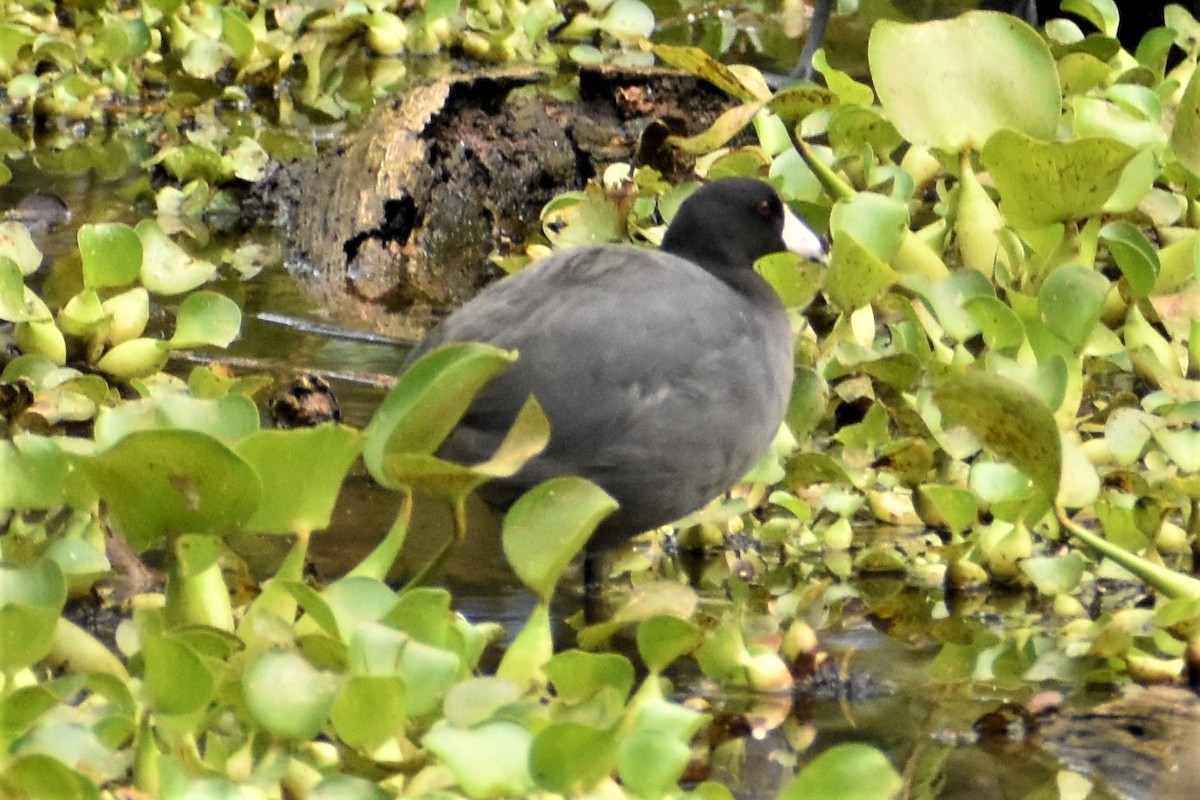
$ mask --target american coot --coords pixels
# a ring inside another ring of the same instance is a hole
[[[435,345],[453,341],[478,341],[518,351],[518,361],[483,390],[438,454],[457,463],[474,464],[491,456],[530,393],[541,403],[552,425],[549,447],[511,478],[485,486],[481,493],[490,504],[506,507],[527,489],[553,476],[576,475],[588,478],[609,492],[621,505],[589,542],[589,555],[692,512],[732,486],[764,454],[782,422],[793,379],[793,341],[785,311],[773,289],[751,268],[756,258],[786,249],[813,259],[825,253],[824,241],[784,206],[775,190],[760,180],[727,177],[698,189],[682,204],[666,232],[661,251],[628,245],[587,246],[553,254],[515,275],[490,286],[439,324],[409,356],[406,365]]]

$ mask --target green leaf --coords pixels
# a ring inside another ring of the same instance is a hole
[[[1174,127],[1171,134],[1170,145],[1177,158],[1193,175],[1200,176],[1200,70],[1193,72],[1177,108]]]
[[[1053,502],[1058,493],[1062,462],[1061,439],[1052,411],[1040,397],[1021,386],[1006,379],[981,371],[975,370],[953,377],[934,390],[934,399],[946,417],[946,424],[964,424],[994,452],[1024,473],[1049,502]]]
[[[543,482],[519,498],[505,516],[502,533],[505,556],[523,582],[547,603],[564,569],[584,546],[600,522],[617,509],[617,503],[601,489],[585,479],[576,477],[558,477]]]
[[[1009,220],[1020,225],[1035,225],[1086,217],[1099,213],[1120,182],[1123,170],[1138,152],[1135,148],[1114,139],[1092,137],[1063,142],[1040,141],[1017,131],[1001,130],[987,140],[980,157],[992,177],[1001,196],[1001,209]]]
[[[23,224],[15,221],[1,221],[0,226],[0,258],[6,258],[15,263],[23,276],[32,274],[41,266],[43,256],[33,241],[29,231]]]
[[[696,47],[688,47],[665,44],[656,44],[653,49],[655,54],[659,59],[676,68],[700,78],[732,96],[744,102],[770,100],[770,90],[763,91],[766,87],[761,87],[747,83],[735,71],[715,60],[701,49]]]
[[[831,262],[825,280],[825,288],[830,301],[842,311],[848,313],[873,302],[882,292],[896,281],[897,275],[889,266],[852,238],[844,235],[834,239]]]
[[[653,672],[660,672],[681,656],[694,650],[704,640],[700,629],[690,621],[672,616],[656,616],[643,621],[637,628],[637,645],[639,654],[648,669]]]
[[[1113,38],[1117,36],[1119,24],[1119,9],[1114,0],[1064,0],[1060,5],[1061,11],[1076,14],[1088,20],[1104,35]]]
[[[337,692],[330,710],[330,720],[339,738],[349,746],[368,751],[375,749],[391,738],[402,734],[407,723],[405,682],[397,676],[350,676]]]
[[[135,228],[142,244],[141,282],[146,289],[155,294],[174,295],[190,291],[216,276],[217,269],[214,264],[194,258],[165,234],[153,220],[142,220]]]
[[[181,303],[177,313],[175,332],[168,344],[171,348],[184,348],[204,346],[226,347],[239,336],[241,325],[241,312],[236,303],[220,293],[209,291],[198,291],[190,294]]]
[[[27,566],[21,567],[0,563],[0,672],[10,675],[43,659],[50,652],[57,623],[67,598],[67,586],[62,572],[52,559],[42,558]]]
[[[136,338],[121,342],[106,352],[96,363],[97,369],[120,380],[130,380],[151,375],[161,370],[169,358],[168,348],[164,342],[151,338]]]
[[[142,653],[144,668],[144,685],[151,707],[162,714],[180,714],[198,711],[208,705],[215,693],[215,676],[194,649],[186,643],[176,634],[150,636],[143,642]]]
[[[523,727],[510,721],[495,721],[469,729],[456,728],[444,722],[437,722],[422,739],[422,745],[439,758],[451,772],[461,788],[472,798],[511,796],[520,797],[529,796],[534,783],[529,773],[530,753],[533,735]]]
[[[242,679],[242,692],[248,712],[255,723],[273,735],[300,741],[310,740],[318,734],[324,726],[337,691],[339,682],[337,676],[316,669],[302,656],[290,651],[266,651],[256,656],[247,666]]]
[[[229,445],[259,430],[261,425],[258,409],[252,400],[244,395],[229,394],[217,399],[197,398],[182,394],[169,393],[161,396],[128,402],[104,410],[98,415],[95,426],[95,440],[99,448],[110,447],[128,434],[141,430],[184,429],[203,432]]]
[[[113,518],[138,552],[159,544],[166,535],[186,532],[225,535],[237,529],[255,510],[261,496],[261,484],[254,470],[230,449],[205,433],[185,430],[149,430],[130,433],[110,448],[78,461],[106,503]]]
[[[453,343],[433,349],[407,368],[384,400],[364,432],[363,458],[372,477],[382,485],[397,488],[384,464],[385,457],[392,453],[432,454],[455,427],[480,389],[516,359],[516,354],[478,343]]]
[[[322,530],[328,526],[345,476],[361,450],[362,436],[356,429],[333,423],[327,423],[311,428],[259,431],[236,443],[235,452],[256,471],[262,486],[261,502],[245,524],[245,530],[264,533],[283,533]]]
[[[81,225],[77,235],[78,245],[82,263],[84,283],[86,287],[95,289],[125,286],[138,278],[141,270],[143,254],[141,241],[136,231],[131,227],[122,223],[100,223]]]
[[[909,143],[956,152],[965,148],[980,149],[997,130],[1010,129],[1043,139],[1053,138],[1057,128],[1061,103],[1058,75],[1049,49],[1039,33],[1011,15],[989,12],[969,12],[949,20],[910,25],[881,19],[873,27],[868,48],[868,57],[877,93],[889,119]]]
[[[634,671],[629,659],[615,653],[591,653],[578,650],[567,650],[556,654],[543,668],[558,697],[568,703],[580,703],[604,688],[614,689],[623,701],[628,697],[634,683]]]
[[[1043,595],[1051,596],[1072,592],[1078,587],[1087,566],[1087,561],[1081,554],[1074,552],[1061,556],[1036,556],[1024,559],[1020,563],[1020,568]]]
[[[1100,239],[1106,242],[1134,297],[1140,299],[1147,297],[1154,288],[1160,272],[1160,264],[1157,250],[1144,233],[1131,223],[1124,220],[1118,220],[1104,226],[1100,231]]]
[[[545,790],[568,795],[576,795],[585,793],[610,774],[616,765],[616,739],[615,732],[576,722],[564,721],[552,723],[537,733],[533,741],[529,758],[530,771],[538,786]]]
[[[825,751],[808,763],[784,788],[778,796],[778,800],[893,800],[904,784],[903,779],[885,756],[878,750],[868,745],[857,743],[838,744]]]
[[[1078,352],[1087,341],[1099,319],[1109,288],[1109,282],[1095,270],[1077,266],[1068,266],[1056,270],[1047,277],[1038,293],[1038,307],[1041,320],[1048,329]]]

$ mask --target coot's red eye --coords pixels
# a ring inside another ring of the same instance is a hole
[[[754,206],[757,213],[764,217],[770,216],[772,210],[770,202],[767,200],[761,200]]]

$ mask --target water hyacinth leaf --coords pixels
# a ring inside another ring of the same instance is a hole
[[[1112,38],[1117,36],[1119,24],[1119,8],[1113,0],[1063,0],[1060,11],[1076,14],[1088,20],[1105,36]]]
[[[963,308],[971,316],[989,348],[999,351],[1017,348],[1024,340],[1024,327],[1019,318],[1009,305],[993,295],[979,295],[965,300]]]
[[[556,695],[569,703],[582,702],[603,688],[613,688],[623,700],[629,696],[635,677],[633,667],[628,658],[615,653],[590,653],[578,650],[566,650],[555,655],[544,666],[545,673],[553,686]]]
[[[691,750],[687,742],[679,740],[655,730],[638,730],[623,738],[619,744],[618,759],[618,769],[622,783],[640,797],[667,797],[675,789],[691,757]]]
[[[461,729],[442,722],[436,723],[422,739],[422,745],[439,758],[449,769],[460,787],[472,798],[515,797],[529,796],[534,786],[529,769],[532,734],[522,726],[510,721],[495,721],[469,729]]]
[[[747,85],[738,74],[727,66],[717,61],[701,49],[697,47],[656,44],[653,48],[655,56],[667,64],[704,80],[724,92],[745,102],[771,100],[770,90],[763,91],[766,87]]]
[[[1038,307],[1041,320],[1046,327],[1074,350],[1078,352],[1087,341],[1099,319],[1110,285],[1103,276],[1094,270],[1077,266],[1067,266],[1054,271],[1044,281],[1038,293]]]
[[[578,645],[585,649],[593,649],[623,628],[657,616],[672,615],[687,620],[695,613],[698,603],[698,596],[693,588],[671,581],[657,581],[639,585],[628,595],[625,603],[614,612],[608,620],[588,626],[578,633]]]
[[[349,642],[361,624],[378,622],[390,613],[397,604],[397,594],[380,581],[372,578],[348,575],[327,586],[320,594],[320,599],[334,619],[335,627],[343,641]],[[298,596],[298,600],[307,612],[308,607],[305,599]]]
[[[165,234],[154,221],[144,220],[138,223],[136,230],[141,240],[143,251],[141,270],[141,283],[150,292],[163,295],[175,295],[190,291],[216,276],[217,266],[204,260],[194,258]]]
[[[1175,124],[1170,139],[1171,148],[1179,160],[1193,175],[1200,176],[1200,78],[1193,72],[1176,112]]]
[[[16,262],[6,256],[0,255],[0,319],[11,322],[23,322],[30,318],[25,302],[26,289],[21,271]]]
[[[850,199],[838,202],[831,213],[830,226],[835,242],[841,237],[847,236],[877,259],[885,262],[889,261],[899,248],[908,229],[909,213],[905,204],[889,197],[868,192],[860,192]]]
[[[1073,98],[1075,135],[1083,139],[1099,138],[1115,140],[1135,148],[1161,151],[1167,145],[1167,136],[1160,120],[1156,118],[1148,118],[1142,114],[1110,100],[1090,96]]]
[[[513,683],[496,677],[486,676],[472,678],[455,684],[447,693],[443,707],[445,718],[451,725],[462,728],[472,727],[488,720],[499,710],[505,706],[519,702],[522,695],[521,689]]]
[[[1030,479],[1048,501],[1057,497],[1062,463],[1061,440],[1052,411],[1040,397],[1016,383],[992,374],[980,371],[970,371],[953,377],[935,389],[934,400],[946,417],[944,427],[959,423],[968,428],[994,452],[1020,470]]]
[[[254,512],[261,495],[261,484],[255,471],[230,449],[205,433],[186,430],[146,430],[131,433],[106,450],[78,461],[106,503],[113,518],[136,551],[140,552],[158,544],[170,533],[190,532],[223,535],[235,530]]]
[[[361,449],[362,434],[354,428],[334,423],[327,423],[311,428],[258,431],[237,442],[233,449],[257,472],[263,488],[261,501],[245,525],[245,530],[263,533],[282,533],[322,530],[328,526],[344,478]],[[302,469],[289,469],[286,465],[304,465]]]
[[[26,226],[16,221],[1,221],[0,226],[0,258],[10,259],[16,265],[23,276],[33,274],[42,263],[43,255],[34,243],[30,233]]]
[[[823,752],[806,765],[784,788],[777,800],[890,800],[897,795],[905,782],[883,753],[871,746],[859,743],[843,743]]]
[[[480,389],[516,359],[516,353],[477,343],[454,343],[436,348],[423,356],[403,372],[382,403],[364,432],[363,458],[372,477],[382,485],[393,486],[383,465],[387,453],[433,453],[457,424]]]
[[[50,652],[57,622],[67,599],[67,585],[61,570],[52,559],[42,558],[26,566],[0,564],[0,672],[10,675],[40,661]]]
[[[617,39],[634,40],[650,36],[654,32],[655,22],[654,13],[640,0],[616,0],[607,9],[600,21],[600,29]]]
[[[117,344],[105,353],[96,363],[96,368],[105,373],[120,380],[129,380],[148,376],[160,371],[165,365],[169,357],[168,347],[163,341],[151,338],[135,338]]]
[[[110,319],[106,340],[109,345],[116,345],[141,336],[149,320],[149,294],[145,289],[139,286],[104,300],[101,305],[103,312]]]
[[[952,534],[961,535],[970,530],[978,519],[979,501],[974,492],[960,487],[937,484],[926,484],[917,487],[914,503],[922,520],[927,524],[947,528]]]
[[[338,676],[317,669],[299,654],[287,651],[266,651],[257,655],[246,668],[242,678],[242,692],[248,712],[255,723],[273,735],[300,741],[312,739],[321,731],[325,724],[339,685]]]
[[[638,652],[643,662],[651,672],[660,672],[681,656],[692,651],[701,644],[703,637],[699,628],[688,620],[673,616],[664,615],[648,618],[638,626],[636,637]]]
[[[70,467],[66,456],[53,440],[30,434],[19,434],[11,441],[0,441],[0,509],[20,510],[49,509],[62,504],[65,498]]]
[[[537,733],[532,743],[530,755],[530,771],[535,782],[544,790],[569,795],[585,793],[609,775],[616,765],[616,732],[576,722],[564,721],[552,723]]]
[[[830,301],[842,311],[848,313],[871,303],[887,288],[896,282],[897,274],[885,263],[849,236],[844,235],[834,240],[831,261],[825,277],[825,289]]]
[[[555,247],[563,248],[577,246],[603,244],[618,241],[623,237],[624,223],[618,214],[615,205],[603,197],[585,191],[561,195],[552,200],[543,208],[540,218],[545,235]]]
[[[100,449],[110,447],[132,432],[143,430],[184,429],[203,432],[229,445],[258,431],[261,424],[258,408],[250,398],[240,394],[228,394],[217,399],[198,398],[182,394],[165,394],[158,397],[129,402],[103,410],[98,416],[95,425],[95,441]]]
[[[1010,15],[988,12],[968,12],[953,19],[909,25],[882,19],[873,27],[868,48],[868,57],[877,92],[887,115],[907,141],[918,145],[956,152],[965,148],[980,149],[997,130],[1011,129],[1046,140],[1055,135],[1062,100],[1054,61],[1043,38],[1027,24]]]
[[[454,653],[413,640],[408,642],[401,652],[400,671],[409,694],[406,709],[408,715],[421,716],[430,713],[441,706],[444,696],[460,675],[460,661]]]
[[[100,223],[81,225],[77,237],[85,287],[95,289],[125,286],[138,278],[141,270],[143,255],[141,239],[133,228],[122,223]]]
[[[99,800],[102,796],[94,781],[71,769],[54,756],[40,753],[28,753],[13,757],[6,763],[4,775],[5,787],[13,787],[14,796],[26,797],[37,800]]]
[[[975,318],[965,307],[970,301],[979,298],[995,298],[995,291],[990,280],[979,271],[971,269],[952,273],[942,280],[928,283],[914,275],[908,276],[903,282],[917,292],[928,305],[939,323],[948,335],[959,341],[964,341],[978,334],[980,330]]]
[[[1049,596],[1069,593],[1077,588],[1087,567],[1086,559],[1076,551],[1060,556],[1035,556],[1023,560],[1020,566],[1021,570],[1034,584],[1040,593]]]
[[[543,665],[553,656],[554,646],[551,628],[548,604],[543,602],[537,604],[504,655],[496,671],[496,676],[521,687],[544,682]]]
[[[811,113],[836,106],[837,101],[833,94],[825,88],[816,86],[793,86],[782,89],[773,95],[767,103],[767,107],[788,126],[793,128],[797,126]]]
[[[53,321],[45,320],[18,323],[14,330],[14,340],[23,354],[32,354],[41,355],[58,365],[65,365],[67,353],[65,337]]]
[[[330,720],[337,735],[346,745],[369,752],[379,747],[392,737],[402,734],[407,722],[406,709],[407,695],[404,681],[396,676],[375,675],[371,676],[360,675],[348,678],[338,690],[330,709]]]
[[[332,775],[324,779],[311,790],[307,795],[308,800],[392,800],[392,796],[379,787],[376,783],[349,775]]]
[[[785,306],[789,308],[803,308],[808,306],[820,290],[823,281],[824,269],[820,264],[802,258],[792,253],[782,252],[765,256],[755,261],[755,269],[763,276],[776,292]]]
[[[1100,239],[1106,242],[1134,297],[1139,299],[1147,297],[1154,288],[1160,271],[1160,265],[1157,250],[1141,230],[1128,221],[1118,220],[1104,226],[1100,232]]]
[[[142,652],[144,668],[143,682],[151,707],[163,714],[181,714],[197,711],[205,707],[212,699],[215,689],[215,675],[193,648],[176,635],[166,634],[147,638],[143,643]]]
[[[764,106],[763,101],[753,101],[732,108],[722,113],[708,129],[690,137],[669,136],[667,142],[688,154],[697,155],[709,153],[725,145],[738,134],[751,124],[755,116]]]
[[[413,490],[458,502],[488,479],[508,477],[519,471],[524,464],[543,450],[549,441],[549,422],[535,398],[531,396],[527,400],[495,452],[484,462],[470,466],[465,466],[427,454],[395,452],[385,453],[382,470],[387,477],[386,486],[401,485]]]
[[[71,298],[58,314],[58,326],[65,334],[81,338],[90,337],[107,319],[98,294],[92,289],[85,289]]]
[[[190,294],[181,303],[177,313],[175,333],[167,344],[171,347],[178,348],[205,346],[226,347],[239,336],[241,325],[241,311],[235,302],[219,293],[210,291],[198,291]]]
[[[1114,139],[1096,137],[1063,142],[1040,141],[1015,130],[1001,130],[988,139],[981,154],[981,160],[992,176],[1001,198],[1001,209],[1009,220],[1020,225],[1036,225],[1085,217],[1099,213],[1120,182],[1124,169],[1137,153],[1137,149]]]
[[[1119,408],[1110,415],[1106,423],[1104,440],[1116,463],[1122,466],[1131,466],[1140,459],[1158,424],[1158,419],[1138,409]]]
[[[544,600],[548,602],[564,569],[583,547],[602,520],[616,510],[618,503],[592,482],[576,477],[559,477],[545,481],[520,497],[505,516],[502,531],[504,552],[507,560],[524,583]]]

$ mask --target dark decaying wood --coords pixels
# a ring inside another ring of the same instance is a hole
[[[580,73],[578,100],[557,100],[538,88],[545,76],[530,69],[464,74],[430,83],[377,106],[361,129],[317,162],[285,166],[259,188],[260,197],[268,196],[289,241],[289,266],[324,310],[345,325],[414,338],[441,314],[463,302],[498,271],[489,263],[489,255],[521,244],[536,230],[543,205],[561,191],[579,188],[613,162],[650,163],[677,179],[690,167],[672,150],[642,141],[644,130],[657,120],[656,130],[689,135],[703,130],[734,101],[701,80],[670,71],[597,68]]]

